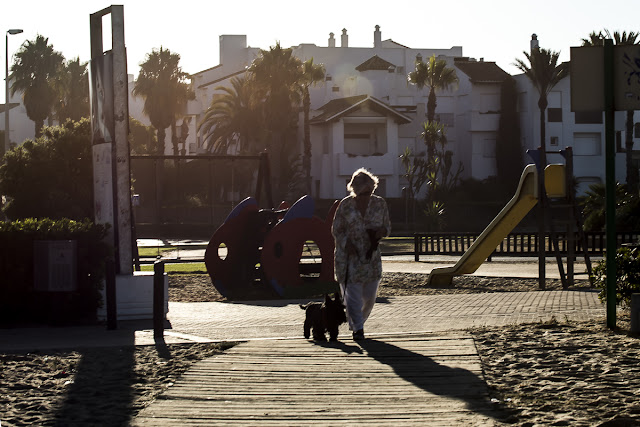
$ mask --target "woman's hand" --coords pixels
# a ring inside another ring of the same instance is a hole
[[[384,227],[379,227],[376,231],[376,232],[375,236],[378,241],[387,235],[387,229]]]

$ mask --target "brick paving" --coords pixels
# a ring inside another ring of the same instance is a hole
[[[366,326],[366,332],[378,334],[452,331],[481,326],[501,326],[511,324],[544,321],[552,318],[573,320],[604,319],[605,310],[594,291],[533,291],[532,292],[467,294],[397,297],[379,299]],[[189,303],[169,302],[168,328],[165,332],[165,342],[170,343],[181,343],[214,341],[302,337],[303,312],[298,306],[304,300],[280,300],[274,301]],[[61,328],[26,328],[0,329],[0,351],[27,351],[41,349],[89,347],[120,345],[154,345],[152,321],[119,322],[117,331],[107,331],[104,326],[96,326]],[[405,256],[382,260],[384,271],[401,271],[409,273],[429,273],[433,267],[455,261],[449,257],[431,257],[428,261],[414,262]],[[485,276],[526,277],[538,268],[536,264],[526,260],[501,260],[483,265]],[[552,277],[558,271],[553,260],[547,260],[547,276]],[[343,337],[351,335],[344,324],[340,331]],[[584,272],[584,264],[577,264],[575,272]]]
[[[379,298],[364,331],[375,334],[428,332],[462,330],[473,327],[488,326],[501,326],[512,324],[546,321],[554,317],[559,320],[584,320],[604,318],[605,310],[596,293],[591,291],[534,291],[528,292],[490,293],[417,296]],[[264,338],[301,338],[304,313],[297,305],[304,300],[284,300],[280,301],[181,303],[171,303],[168,317],[172,330],[212,340],[242,340]],[[340,333],[344,336],[350,334],[345,324],[341,326]]]

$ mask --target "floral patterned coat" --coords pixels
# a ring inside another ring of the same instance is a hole
[[[391,227],[387,205],[383,198],[372,194],[364,218],[357,209],[354,195],[343,198],[337,208],[332,227],[332,231],[335,241],[334,263],[336,280],[344,285],[348,268],[349,282],[368,283],[381,279],[382,273],[381,253],[379,247],[374,251],[370,259],[367,259],[366,254],[370,247],[370,240],[366,229],[373,228],[385,227],[389,236]],[[346,250],[346,245],[348,239],[357,247],[358,256],[349,257]]]

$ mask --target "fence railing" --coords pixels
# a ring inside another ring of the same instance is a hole
[[[414,250],[415,260],[419,261],[419,255],[463,255],[479,237],[480,233],[450,232],[434,232],[430,233],[414,233]],[[505,237],[492,254],[492,256],[537,256],[538,246],[538,233],[527,232],[529,233],[511,233]],[[605,232],[586,232],[585,236],[587,252],[590,255],[603,255],[606,245]],[[618,246],[627,243],[637,243],[640,239],[640,232],[616,232]],[[558,240],[560,255],[566,255],[569,247],[568,233],[560,233],[555,233]],[[578,257],[584,251],[579,234],[576,232],[573,238],[574,246],[574,252]],[[547,233],[545,240],[545,250],[551,255],[555,253],[550,233]]]

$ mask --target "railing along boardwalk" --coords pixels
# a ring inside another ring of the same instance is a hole
[[[481,233],[447,232],[432,232],[428,233],[414,233],[414,250],[415,260],[419,261],[419,255],[461,255],[465,253]],[[492,255],[507,256],[537,256],[538,240],[537,233],[511,233],[503,239]],[[605,232],[586,232],[585,235],[588,254],[598,256],[603,254],[606,246]],[[640,238],[640,232],[617,232],[617,246],[628,243],[637,243]],[[566,255],[569,247],[567,233],[555,233],[558,239],[560,254]],[[573,238],[575,255],[579,256],[584,252],[579,234],[575,233]],[[550,256],[555,253],[549,233],[545,241],[545,249]]]
[[[237,345],[223,354],[198,362],[157,400],[140,412],[132,425],[261,425],[361,425],[372,424],[377,426],[420,425],[493,425],[500,415],[497,405],[491,403],[481,369],[481,365],[472,337],[465,333],[453,333],[374,337],[358,343],[349,339],[341,342],[317,344],[301,339],[251,341]]]

